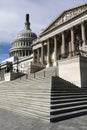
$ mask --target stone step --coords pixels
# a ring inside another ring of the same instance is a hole
[[[25,86],[20,84],[20,86],[15,86],[17,85],[13,86],[5,87],[4,86],[0,87],[0,90],[11,90],[9,89],[13,90],[17,89],[15,90],[19,89],[17,90],[26,89],[24,90],[28,89],[26,90],[32,89],[30,90],[34,89],[32,90],[36,89],[35,90],[41,89],[40,90],[42,89],[43,90],[51,90],[50,86],[47,85],[49,84],[45,84],[45,88],[41,83],[42,86],[41,87],[39,83],[39,86],[37,83],[37,87],[32,85],[28,86],[30,85],[26,86],[25,84]]]
[[[77,88],[71,87],[70,84],[68,88],[68,86],[64,86],[63,84],[63,86],[59,85],[58,87],[58,85],[56,86],[54,85],[51,90],[54,91],[59,90],[63,91],[61,90],[76,90],[80,91],[78,90],[82,91],[86,90],[87,92],[87,89],[79,88],[81,87]]]
[[[33,80],[28,81],[26,80],[27,81],[22,82],[24,81],[16,82],[14,82],[10,84],[5,84],[3,85],[11,85],[11,84],[14,85],[24,84],[27,85],[27,84],[32,85],[30,84],[34,85],[39,83],[46,84],[44,83],[49,83],[50,85],[50,81],[49,80],[45,81],[47,80],[41,80],[43,81],[39,80],[34,81],[36,80],[31,81]]]
[[[25,102],[25,103],[29,103],[29,104],[44,105],[44,106],[47,106],[47,105],[50,106],[50,101],[48,100],[48,101],[44,101],[44,100],[43,101],[42,100],[31,100],[32,99],[28,100],[28,99],[24,99],[24,98],[8,97],[7,96],[3,98],[2,96],[1,99],[3,99],[4,101],[8,101],[9,102],[13,100],[13,101]],[[7,98],[6,98],[7,97]]]
[[[87,99],[86,101],[82,101],[74,102],[68,102],[64,103],[60,104],[62,103],[58,104],[51,104],[51,109],[63,108],[68,107],[74,106],[85,105],[87,104]]]
[[[5,99],[7,97],[8,102],[9,101],[12,100],[14,101],[15,100],[19,100],[21,102],[26,102],[30,103],[33,102],[37,102],[38,100],[38,103],[43,102],[43,104],[48,103],[50,103],[50,99],[44,99],[46,100],[42,99],[40,99],[36,98],[38,99],[34,98],[26,98],[22,97],[21,99],[21,97],[9,96],[3,96],[5,97],[1,97],[1,99]],[[10,98],[11,98],[11,99],[10,100]]]
[[[40,94],[45,95],[50,95],[50,90],[45,91],[47,90],[21,90],[21,93],[20,90],[7,90],[9,91],[5,90],[5,91],[1,91],[0,93],[3,94],[5,93],[10,94],[11,93],[16,94],[16,91],[17,91],[18,94],[23,94],[23,91],[26,95],[30,95],[29,94],[31,95],[33,94],[38,95],[42,95]]]
[[[40,110],[35,108],[34,106],[34,108],[22,106],[21,108],[21,105],[17,104],[15,104],[8,102],[6,102],[2,103],[4,102],[0,103],[0,105],[5,106],[3,105],[9,106],[12,110],[16,109],[20,110],[18,109],[24,109],[25,111],[29,111],[29,112],[38,114],[39,116],[39,114],[45,116],[46,116],[50,115],[49,111],[43,111],[41,108]]]
[[[0,92],[0,96],[1,94],[3,96],[7,94],[8,95],[22,96],[28,96],[41,97],[46,98],[46,97],[50,98],[49,95],[50,97],[50,92],[44,92],[46,93],[39,92],[34,92],[36,91],[31,92],[33,91],[30,92],[26,91],[28,92],[24,91],[26,92],[22,91],[21,92],[19,91],[18,93],[18,90],[16,94],[16,91],[3,91],[5,92]]]
[[[63,91],[58,91],[54,92],[56,91],[52,92],[51,90],[51,95],[55,95],[53,96],[58,95],[62,95],[60,96],[65,95],[63,96],[68,95],[72,94],[70,95],[78,94],[76,95],[81,94],[86,94],[87,96],[87,92],[83,92],[77,91],[78,92],[72,91],[65,91],[67,92]]]
[[[63,113],[66,113],[80,110],[87,109],[87,104],[78,106],[70,107],[72,106],[63,108],[58,108],[54,110],[51,110],[50,114],[53,115],[58,115],[59,113],[59,115]]]
[[[84,98],[80,98],[70,99],[62,99],[54,101],[55,100],[51,100],[51,104],[58,104],[62,103],[60,104],[70,102],[83,101],[87,101],[87,97],[82,97]]]
[[[45,102],[44,104],[44,102],[34,101],[29,102],[28,100],[21,100],[14,98],[10,98],[12,99],[8,98],[4,97],[5,98],[1,97],[0,100],[0,102],[10,102],[21,103],[27,105],[32,105],[40,107],[38,106],[42,107],[47,108],[49,109],[50,107],[50,101],[49,103]]]
[[[43,87],[46,87],[44,85],[46,85],[50,87],[50,83],[42,82],[40,83],[40,82],[37,82],[37,83],[26,83],[26,84],[20,83],[20,84],[11,84],[9,85],[7,84],[7,85],[2,85],[0,86],[1,88],[3,87],[4,88],[8,87],[9,86],[10,87],[14,86],[14,87],[24,87],[24,86],[28,86],[29,87],[30,86],[36,87],[36,85],[38,85],[43,88]],[[40,86],[40,84],[42,85]],[[23,86],[23,85],[25,85]],[[38,86],[37,87],[38,87]]]
[[[77,93],[73,92],[74,93],[70,92],[67,93],[66,91],[65,93],[63,92],[59,93],[61,92],[51,92],[51,96],[64,96],[77,95],[81,95],[79,94],[84,95],[86,95],[87,93],[87,92],[77,92],[79,93],[75,92]]]
[[[38,98],[33,98],[21,97],[23,96],[19,97],[14,96],[14,97],[9,95],[8,97],[6,94],[6,96],[9,101],[11,97],[11,99],[15,99],[15,98],[21,101],[21,100],[26,101],[33,102],[31,101],[35,102],[36,101],[45,103],[49,103],[50,101],[50,99]]]
[[[71,118],[74,118],[79,116],[86,115],[87,113],[87,109],[83,109],[85,110],[80,110],[71,112],[65,113],[58,115],[52,115],[50,119],[50,122],[56,122],[64,120]]]
[[[31,98],[39,98],[50,99],[50,95],[47,94],[47,95],[43,93],[41,94],[36,94],[38,93],[33,94],[32,92],[31,94],[27,93],[29,94],[23,93],[19,92],[21,93],[16,93],[16,94],[11,92],[9,93],[10,92],[6,93],[6,95],[6,96],[10,96],[8,95],[16,97],[18,98],[18,97]],[[5,93],[1,93],[0,91],[0,97],[3,97],[5,94]]]
[[[55,100],[56,102],[56,100],[65,99],[69,99],[78,98],[87,97],[87,95],[86,94],[82,95],[78,94],[80,95],[75,95],[69,96],[71,95],[67,96],[68,95],[64,96],[55,96],[51,97],[51,100]]]
[[[24,110],[20,109],[14,109],[10,107],[5,105],[5,106],[0,105],[0,109],[1,108],[14,112],[15,112],[19,114],[24,117],[29,117],[40,118],[41,120],[50,121],[50,116],[39,115],[35,113],[29,112],[28,110],[28,112]]]
[[[37,111],[39,111],[43,113],[45,113],[45,114],[50,112],[50,108],[46,107],[42,107],[38,105],[39,106],[27,104],[23,103],[17,102],[13,100],[13,101],[8,102],[10,101],[4,101],[4,103],[0,101],[0,105],[1,103],[2,105],[5,104],[9,105],[13,107],[13,106],[17,108],[25,108],[27,111],[27,109],[35,111],[39,112]]]

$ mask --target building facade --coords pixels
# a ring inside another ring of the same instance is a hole
[[[33,49],[33,63],[36,64],[40,65],[44,65],[47,67],[51,66],[55,66],[58,65],[58,60],[65,58],[72,57],[76,55],[77,55],[79,50],[82,51],[87,51],[87,16],[87,2],[86,4],[78,6],[68,10],[66,10],[59,16],[49,25],[42,31],[39,37],[35,40],[34,40],[32,45]]]

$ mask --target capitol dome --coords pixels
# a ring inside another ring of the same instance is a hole
[[[26,14],[26,18],[25,27],[23,30],[18,33],[16,37],[12,43],[12,47],[9,51],[9,55],[10,57],[14,56],[23,57],[31,55],[32,51],[32,49],[31,45],[33,41],[33,40],[37,38],[36,34],[32,32],[31,28],[30,30],[29,14]]]

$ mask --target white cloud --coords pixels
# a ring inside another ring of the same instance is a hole
[[[65,9],[71,7],[71,6],[82,2],[86,2],[87,0],[62,0],[64,1],[58,0],[48,0],[50,1],[44,0],[6,0],[0,0],[0,42],[10,42],[14,39],[16,35],[20,30],[24,28],[25,16],[26,13],[30,13],[30,16],[31,28],[34,32],[39,33],[40,33],[40,30],[44,28],[46,26],[61,12]]]

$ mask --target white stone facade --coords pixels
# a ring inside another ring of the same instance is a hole
[[[33,62],[37,64],[41,64],[47,66],[45,67],[54,66],[58,65],[58,61],[61,59],[75,56],[76,54],[77,56],[77,46],[76,39],[77,41],[77,36],[79,36],[80,40],[79,42],[81,43],[80,46],[81,49],[85,48],[85,46],[87,46],[87,11],[87,3],[83,5],[81,5],[79,6],[65,11],[58,17],[45,29],[43,31],[40,35],[38,39],[34,41],[33,42]]]

